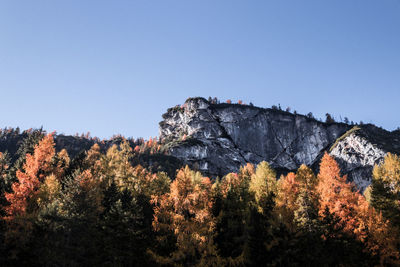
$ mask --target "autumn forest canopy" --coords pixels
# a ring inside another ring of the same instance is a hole
[[[0,266],[339,266],[377,266],[400,265],[400,156],[388,153],[381,164],[374,166],[372,184],[363,192],[359,192],[341,171],[335,159],[325,152],[317,172],[302,164],[297,171],[279,176],[265,160],[257,165],[247,164],[236,173],[230,173],[222,177],[204,177],[201,173],[186,166],[173,165],[163,153],[162,145],[155,140],[135,142],[119,136],[119,141],[105,147],[96,142],[88,149],[73,156],[64,149],[56,149],[54,135],[37,130],[27,132],[15,153],[0,153],[0,240]],[[144,164],[150,155],[158,167]]]

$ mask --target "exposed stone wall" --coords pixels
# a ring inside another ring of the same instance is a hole
[[[343,138],[338,139],[353,127],[342,123],[327,124],[301,115],[297,115],[282,111],[235,104],[211,104],[203,98],[193,98],[187,100],[183,106],[170,109],[163,116],[164,120],[160,124],[160,137],[171,142],[179,140],[185,135],[187,142],[180,142],[175,145],[171,145],[169,150],[170,154],[197,168],[207,175],[220,176],[236,171],[247,162],[256,164],[266,159],[275,169],[296,170],[302,163],[309,166],[316,165],[324,152],[329,150],[335,142],[335,146],[329,152],[338,160],[344,174],[348,174],[349,180],[354,181],[360,190],[364,190],[371,180],[371,171],[374,164],[381,162],[387,151],[380,147],[371,143],[368,138],[358,135],[357,131]]]

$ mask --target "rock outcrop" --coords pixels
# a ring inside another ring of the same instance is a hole
[[[344,173],[349,173],[349,179],[354,181],[362,191],[370,182],[372,165],[379,163],[387,152],[398,152],[392,144],[381,145],[383,140],[373,139],[372,129],[392,140],[396,134],[385,131],[369,125],[365,131],[351,130],[352,126],[342,123],[323,123],[307,116],[295,114],[276,109],[265,109],[247,105],[231,104],[213,104],[202,98],[190,98],[181,106],[170,108],[163,116],[163,120],[160,124],[160,138],[166,145],[169,154],[210,176],[221,176],[231,172],[236,172],[243,165],[247,163],[256,164],[266,159],[276,170],[284,172],[297,169],[302,163],[311,166],[318,166],[318,162],[324,152],[328,151],[338,159]]]
[[[358,188],[362,191],[370,184],[373,166],[382,162],[385,156],[388,152],[398,154],[400,154],[400,132],[398,131],[389,132],[372,125],[360,125],[352,128],[337,140],[330,149],[330,154],[334,156],[339,163],[343,171],[343,173],[348,175],[348,179],[356,184]]]

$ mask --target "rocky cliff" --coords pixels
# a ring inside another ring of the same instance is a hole
[[[356,184],[361,191],[362,191],[370,184],[373,165],[381,163],[385,156],[388,152],[398,154],[400,155],[400,131],[396,131],[390,132],[372,125],[362,125],[360,126],[355,126],[339,138],[330,148],[329,153],[334,156],[339,163],[344,173],[348,175],[348,179]]]
[[[312,118],[279,110],[259,108],[247,105],[231,104],[213,104],[202,98],[190,98],[181,106],[177,106],[168,110],[163,116],[163,120],[160,124],[160,138],[166,145],[168,152],[193,167],[210,176],[221,176],[230,172],[235,172],[243,165],[247,163],[256,164],[264,160],[268,161],[271,165],[279,171],[288,171],[297,169],[300,165],[317,166],[320,158],[324,151],[328,151],[337,158],[344,172],[363,190],[369,183],[373,164],[380,162],[387,152],[398,152],[400,138],[396,139],[397,133],[391,133],[372,126],[354,129],[349,125],[342,123],[323,123]],[[378,133],[385,138],[374,137]]]

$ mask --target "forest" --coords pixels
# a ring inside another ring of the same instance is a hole
[[[134,146],[126,139],[104,150],[96,143],[85,152],[73,157],[64,149],[56,151],[54,134],[33,133],[24,139],[16,154],[0,153],[0,266],[396,266],[400,264],[400,156],[388,153],[381,164],[374,167],[372,184],[363,192],[359,192],[341,171],[335,159],[325,152],[317,172],[302,164],[297,171],[277,177],[276,171],[265,161],[256,166],[249,164],[241,167],[240,171],[218,178],[203,177],[201,173],[186,166],[169,173],[148,168],[133,160],[139,154],[154,153],[160,150],[160,144],[151,140]]]

